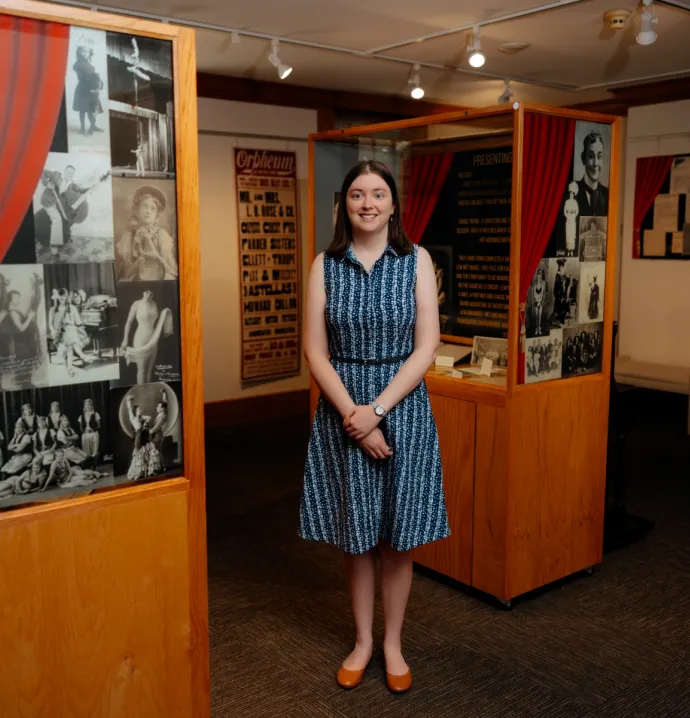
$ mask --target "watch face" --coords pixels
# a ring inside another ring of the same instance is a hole
[[[379,406],[378,405],[375,409],[375,413],[379,416],[383,416],[384,415],[384,411],[383,407]]]

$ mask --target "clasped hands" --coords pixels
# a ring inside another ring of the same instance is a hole
[[[343,425],[348,435],[359,444],[362,449],[370,456],[375,459],[386,459],[394,454],[387,444],[382,432],[378,427],[382,417],[377,416],[371,404],[352,407],[344,416],[344,421]]]

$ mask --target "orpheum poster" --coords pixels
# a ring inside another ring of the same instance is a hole
[[[240,260],[242,346],[242,382],[271,380],[298,374],[300,370],[299,277],[296,154],[289,152],[235,148],[235,159],[238,212]]]

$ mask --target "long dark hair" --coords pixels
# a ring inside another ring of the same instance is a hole
[[[365,160],[352,167],[345,177],[342,184],[333,240],[326,251],[330,256],[341,256],[345,254],[352,240],[352,227],[347,210],[347,197],[349,190],[353,183],[360,175],[370,173],[376,174],[384,180],[390,190],[395,211],[389,223],[388,243],[398,254],[407,255],[413,251],[413,246],[407,237],[402,222],[399,194],[392,174],[386,165],[380,162],[371,160]]]

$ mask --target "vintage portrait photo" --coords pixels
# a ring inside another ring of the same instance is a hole
[[[75,26],[70,26],[69,48],[65,81],[66,110],[69,153],[85,151],[110,155],[110,142],[109,119],[107,109],[108,102],[106,36],[104,31]]]
[[[560,207],[545,256],[552,257],[577,257],[579,253],[579,232],[580,206],[577,199],[580,191],[577,182],[570,181],[564,191]]]
[[[158,382],[149,384],[111,390],[111,425],[116,433],[114,440],[114,469],[117,483],[149,479],[161,475],[181,472],[183,464],[181,383]]]
[[[493,368],[501,368],[506,369],[508,361],[508,339],[475,336],[473,342],[471,364],[480,365],[484,359],[492,360]]]
[[[604,295],[606,263],[602,262],[586,262],[581,264],[579,308],[579,324],[603,321],[604,315]]]
[[[173,281],[123,283],[118,285],[118,308],[120,377],[113,385],[126,386],[156,382],[172,382],[180,380],[180,348],[178,283]]]
[[[46,317],[44,294],[44,268],[40,265],[1,265],[0,270],[0,388],[3,392],[46,385],[48,381],[48,364]]]
[[[119,337],[117,303],[112,262],[96,264],[50,265],[45,266],[45,296],[47,315],[48,349],[50,358],[49,373],[49,386],[59,386],[65,384],[115,380],[119,378],[119,365],[117,351]]]
[[[526,340],[525,359],[525,377],[526,383],[534,383],[561,378],[562,369],[563,329],[553,330],[548,336],[531,338]]]
[[[0,424],[0,508],[38,501],[52,500],[81,491],[89,492],[112,484],[112,457],[108,432],[110,392],[108,382],[8,392],[1,394],[2,416]]]
[[[611,126],[606,124],[577,121],[576,126],[574,145],[574,180],[578,188],[576,199],[579,207],[579,216],[608,216],[609,190],[611,135]]]
[[[174,180],[140,180],[129,178],[114,178],[113,183],[113,207],[115,231],[115,269],[118,282],[172,280],[178,278],[175,185]]]
[[[440,325],[440,330],[442,334],[449,333],[450,318],[450,314],[452,310],[453,288],[453,248],[450,246],[428,245],[423,246],[430,254],[435,272],[439,311]]]
[[[108,157],[94,154],[70,154],[50,153],[33,197],[36,258],[39,263],[85,263],[113,260],[113,237],[112,190]]]
[[[549,277],[548,284],[553,297],[553,308],[549,319],[551,328],[557,329],[566,326],[571,326],[578,323],[578,310],[580,275],[580,265],[579,258],[555,258],[549,259]]]
[[[567,377],[585,374],[601,372],[602,364],[603,322],[594,324],[589,324],[563,329],[563,345],[562,376]]]
[[[579,229],[580,241],[579,245],[580,261],[584,262],[605,261],[606,257],[607,235],[608,221],[607,217],[581,217],[579,220]]]
[[[525,328],[527,337],[548,336],[550,329],[550,320],[553,309],[553,287],[548,284],[549,264],[549,259],[541,259],[527,293],[525,315]]]
[[[114,175],[152,178],[173,178],[175,171],[175,147],[172,69],[172,43],[167,41],[116,33],[107,33],[107,57],[111,135],[111,156]]]

